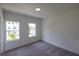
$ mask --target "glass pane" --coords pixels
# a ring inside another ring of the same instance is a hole
[[[15,22],[7,21],[6,24],[6,39],[7,41],[11,41],[19,39],[19,22]]]
[[[36,24],[34,23],[30,23],[28,24],[29,28],[29,37],[35,37],[36,35]]]
[[[16,39],[15,35],[14,35],[13,31],[8,31],[7,34],[7,39],[8,41],[12,41]]]
[[[33,30],[32,31],[33,36],[36,36],[36,32],[37,31]]]
[[[36,27],[36,24],[34,23],[29,23],[29,27]]]
[[[12,22],[8,21],[10,22],[6,22],[6,30],[19,30],[19,22]]]
[[[6,22],[6,30],[13,30],[13,27],[12,22]]]
[[[14,31],[14,35],[16,36],[16,39],[19,39],[19,31]]]
[[[15,30],[19,30],[19,22],[14,22],[13,29]]]

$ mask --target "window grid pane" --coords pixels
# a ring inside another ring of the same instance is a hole
[[[34,23],[28,23],[29,28],[29,32],[28,36],[31,37],[35,37],[36,35],[36,24]]]
[[[19,39],[19,22],[15,22],[7,21],[6,24],[6,40],[9,41],[13,41]]]

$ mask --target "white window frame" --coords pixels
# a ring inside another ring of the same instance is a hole
[[[29,39],[31,37],[36,37],[37,35],[36,30],[37,32],[37,28],[36,23],[32,23],[28,23],[28,33],[29,31],[28,35]],[[34,26],[31,25],[33,24]]]
[[[20,38],[20,22],[16,21],[6,21],[6,41],[10,42],[11,41],[19,40]],[[18,29],[17,30],[11,29],[13,30],[8,30],[7,26],[8,24],[7,23],[10,22],[14,22],[18,23]],[[17,32],[19,33],[14,36],[18,36],[18,39],[10,40],[9,41],[7,32],[10,32],[8,31]]]

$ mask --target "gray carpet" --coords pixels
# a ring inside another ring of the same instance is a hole
[[[40,41],[29,45],[28,45],[15,49],[8,51],[3,53],[2,56],[79,56],[76,54],[63,49],[49,44],[41,41]]]

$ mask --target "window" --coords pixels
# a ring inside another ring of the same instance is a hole
[[[29,29],[29,35],[27,36],[31,37],[35,37],[36,35],[36,24],[34,23],[28,23]]]
[[[12,41],[20,39],[19,38],[19,22],[15,22],[7,21],[6,24],[6,40],[8,41]]]

